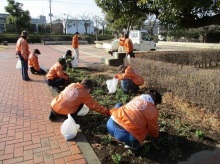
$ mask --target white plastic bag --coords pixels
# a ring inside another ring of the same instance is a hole
[[[118,83],[118,79],[117,78],[113,78],[111,79],[106,81],[107,86],[109,93],[115,93],[117,88]]]
[[[75,123],[75,122],[71,115],[69,114],[68,113],[68,118],[65,120],[61,126],[61,133],[65,139],[66,140],[70,140],[74,138],[75,138],[75,137],[77,134],[77,132],[80,127],[80,125]]]
[[[21,71],[22,69],[21,61],[22,60],[18,59],[16,66],[17,69]]]
[[[82,108],[77,114],[77,116],[84,116],[89,112],[89,108],[84,104]]]
[[[74,60],[71,61],[72,67],[74,68],[78,67],[78,61],[76,57],[75,56]]]
[[[46,67],[42,66],[39,67],[47,73],[48,71]]]

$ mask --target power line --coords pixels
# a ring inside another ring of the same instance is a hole
[[[54,0],[51,2],[56,2],[66,4],[74,4],[72,5],[76,4],[74,5],[80,5],[89,6],[93,5],[92,3],[82,3],[74,2],[60,1]],[[26,1],[31,2],[29,1],[36,2],[34,1],[39,2],[40,1],[47,2],[47,0],[19,0],[22,1]],[[96,6],[95,3],[94,1],[94,5],[94,6]],[[19,3],[21,3],[20,1]]]

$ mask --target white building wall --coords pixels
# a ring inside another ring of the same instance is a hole
[[[74,33],[79,32],[81,34],[85,34],[86,32],[85,28],[83,24],[86,22],[82,20],[76,20],[78,21],[72,20],[68,20],[73,22],[74,23],[69,23],[69,27],[68,25],[66,29],[66,34],[76,34]],[[90,21],[90,25],[87,29],[87,34],[94,34],[94,22],[92,21]]]

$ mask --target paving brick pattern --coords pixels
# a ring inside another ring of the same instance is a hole
[[[74,163],[81,164],[86,163],[86,160],[75,141],[68,141],[67,143],[60,133],[60,127],[62,123],[53,123],[48,120],[48,114],[50,110],[50,103],[53,98],[50,90],[45,81],[43,76],[33,75],[29,72],[29,77],[34,80],[30,82],[22,80],[20,71],[15,68],[17,60],[15,53],[15,45],[9,45],[7,49],[0,49],[0,73],[1,77],[0,84],[0,164],[5,163],[25,163],[29,164],[34,163],[46,163],[51,164],[55,163],[59,164],[66,163]],[[39,57],[40,64],[49,68],[65,53],[67,49],[71,49],[71,46],[46,46],[38,44],[31,44],[29,45],[31,52],[35,48],[39,48],[42,54]],[[80,53],[80,61],[79,66],[84,66],[89,63],[100,63],[100,58],[95,53],[104,54],[102,49],[96,52],[91,52],[93,55]],[[86,45],[81,48],[87,50]]]

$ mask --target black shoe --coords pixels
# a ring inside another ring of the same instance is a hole
[[[50,111],[49,120],[51,120],[51,122],[55,122],[58,121],[58,118],[51,112]]]
[[[25,81],[34,81],[32,79],[28,78],[26,79],[22,79]]]

